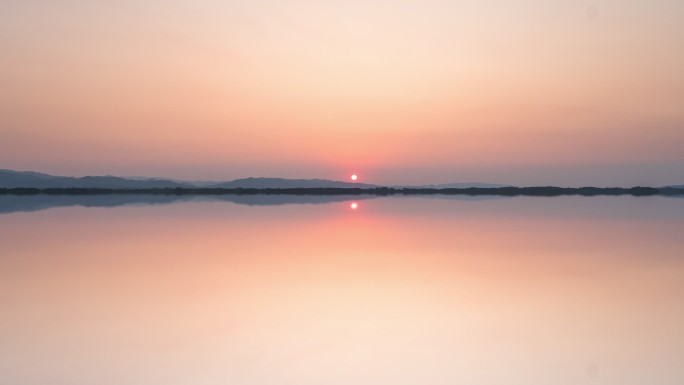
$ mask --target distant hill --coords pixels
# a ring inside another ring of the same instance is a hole
[[[218,188],[301,188],[374,188],[379,186],[370,184],[346,182],[318,179],[295,179],[273,178],[245,178],[227,182],[219,183],[207,187]]]
[[[386,186],[371,184],[319,179],[295,179],[260,177],[254,177],[238,179],[231,181],[187,181],[159,178],[131,177],[101,176],[70,177],[66,176],[58,176],[37,172],[0,169],[0,189],[24,188],[45,189],[58,189],[63,188],[132,190],[139,189],[240,189],[344,189],[352,188],[357,189],[372,189]],[[498,189],[507,190],[515,187],[510,185],[473,182],[431,184],[423,185],[401,185],[389,186],[390,189],[429,189],[433,190],[450,189]],[[684,189],[684,185],[671,185],[660,189],[664,191],[668,189],[675,190]]]
[[[160,179],[149,179],[137,180],[111,176],[88,176],[78,178],[74,177],[56,176],[33,172],[21,172],[9,170],[0,170],[0,188],[94,188],[127,189],[166,188],[189,187],[194,187],[191,185]]]
[[[236,188],[372,188],[380,186],[361,183],[355,183],[318,179],[253,178],[247,178],[221,182],[220,181],[212,182],[205,181],[199,182],[189,182],[174,180],[154,178],[145,178],[137,177],[127,178],[111,176],[99,176],[71,177],[59,176],[27,171],[22,172],[9,170],[0,170],[0,188],[89,188],[112,189],[139,189],[162,188],[225,188],[229,189]]]

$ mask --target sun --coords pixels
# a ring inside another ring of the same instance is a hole
[[[359,178],[358,177],[356,174],[352,174],[354,175],[351,175],[351,180],[355,181]]]
[[[353,201],[350,205],[350,207],[352,210],[356,210],[358,207],[358,203],[354,202]]]

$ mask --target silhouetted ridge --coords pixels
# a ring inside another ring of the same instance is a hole
[[[429,194],[455,195],[542,196],[579,195],[583,196],[604,195],[631,195],[635,196],[658,195],[683,195],[684,185],[658,188],[644,187],[623,188],[613,187],[589,187],[571,188],[550,186],[522,187],[476,183],[457,183],[433,185],[382,187],[377,185],[318,179],[247,178],[224,182],[200,182],[196,185],[191,182],[176,181],[154,178],[127,178],[108,176],[65,177],[27,171],[0,170],[0,194],[25,195],[45,194],[56,195],[116,194],[127,193],[170,195],[255,195],[259,194],[270,195],[402,195]]]
[[[20,172],[8,170],[0,170],[0,188],[88,188],[137,189],[187,187],[192,187],[192,185],[161,179],[145,179],[137,180],[111,176],[97,176],[73,177],[55,176],[46,174],[31,172]]]
[[[0,194],[19,195],[35,195],[39,194],[56,195],[131,194],[186,195],[374,195],[378,196],[397,195],[429,195],[433,194],[448,195],[471,195],[514,196],[552,196],[573,195],[584,196],[615,195],[649,196],[656,195],[683,195],[682,189],[641,187],[624,188],[612,187],[607,188],[593,187],[570,188],[564,187],[545,186],[543,187],[512,187],[490,188],[471,188],[459,189],[455,188],[437,189],[413,188],[390,188],[386,187],[370,188],[162,188],[140,189],[103,189],[81,188],[49,188],[45,189],[27,188],[0,189]]]
[[[109,189],[143,189],[166,188],[294,188],[368,188],[379,187],[376,185],[317,179],[254,178],[247,178],[230,181],[202,182],[192,182],[180,181],[157,178],[127,178],[112,176],[96,176],[74,177],[56,176],[28,171],[22,172],[7,170],[0,170],[0,188],[36,188],[43,189],[54,188]]]

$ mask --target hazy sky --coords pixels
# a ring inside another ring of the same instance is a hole
[[[355,171],[365,182],[408,183],[483,181],[519,184],[614,185],[684,183],[684,2],[680,0],[518,0],[446,1],[428,0],[230,1],[208,0],[64,1],[0,0],[0,168],[40,171],[68,175],[105,174],[158,176],[194,179],[230,179],[249,176],[313,177],[343,179]]]

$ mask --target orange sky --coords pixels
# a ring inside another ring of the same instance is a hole
[[[194,179],[229,179],[251,176],[344,178],[357,171],[364,181],[382,183],[423,183],[485,181],[518,184],[607,185],[684,183],[684,6],[681,1],[578,1],[566,2],[493,0],[477,2],[431,1],[142,1],[115,2],[63,1],[0,2],[0,167],[70,175],[103,174],[159,176]]]

